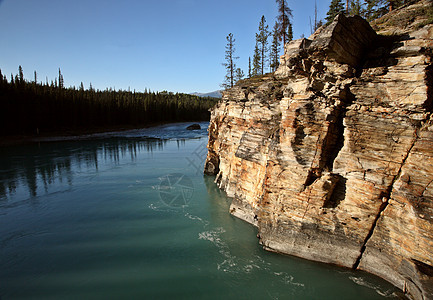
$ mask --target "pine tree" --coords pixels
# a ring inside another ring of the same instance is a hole
[[[287,35],[287,40],[288,38],[287,42],[289,42],[293,40],[293,28],[291,23],[289,23]]]
[[[238,81],[243,79],[244,77],[244,73],[241,68],[237,68],[235,72],[235,82],[239,82]]]
[[[19,67],[19,75],[18,80],[19,78],[19,83],[22,84],[24,83],[24,79],[23,70],[20,64]]]
[[[226,38],[227,42],[225,54],[225,58],[226,62],[222,64],[225,67],[226,71],[225,79],[221,86],[226,89],[228,88],[232,88],[234,86],[235,80],[235,75],[236,67],[235,60],[239,58],[235,56],[234,57],[235,49],[235,40],[232,33],[230,33]]]
[[[278,8],[278,14],[277,19],[279,31],[279,36],[281,41],[282,39],[284,45],[293,38],[293,34],[292,33],[292,38],[289,38],[288,31],[289,29],[292,25],[290,20],[292,17],[292,11],[289,7],[287,1],[288,0],[276,0],[276,1]]]
[[[251,57],[249,57],[248,73],[248,78],[251,78],[252,74],[251,61]]]
[[[279,40],[278,23],[276,22],[273,29],[272,37],[273,37],[271,46],[270,51],[270,64],[271,72],[275,72],[279,65],[280,41],[279,43]]]
[[[342,0],[332,0],[330,4],[326,19],[327,20],[327,24],[330,24],[338,14],[343,13],[344,13],[344,5],[342,2]]]
[[[260,75],[261,66],[260,61],[260,52],[257,40],[258,39],[258,35],[256,32],[256,43],[254,51],[253,59],[252,76],[255,76]]]
[[[263,15],[259,24],[259,33],[256,35],[257,43],[260,53],[260,74],[264,74],[264,71],[268,56],[268,38],[270,35],[268,28],[268,25],[266,25],[266,19]]]
[[[59,67],[59,88],[62,89],[64,88],[64,83],[63,74],[62,76],[61,71]]]
[[[34,74],[34,83],[37,84],[37,73],[35,69]]]

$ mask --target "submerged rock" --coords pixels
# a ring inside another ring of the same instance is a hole
[[[189,126],[185,129],[190,130],[200,130],[201,128],[202,127],[198,124],[193,124]]]
[[[422,15],[409,19],[422,25],[396,23],[386,16],[377,35],[367,22],[357,17],[347,18],[341,15],[329,26],[311,37],[287,43],[279,68],[275,73],[242,81],[233,88],[224,92],[222,100],[212,111],[205,173],[216,175],[216,183],[233,199],[230,209],[232,214],[257,226],[261,243],[266,249],[370,272],[381,276],[406,292],[409,297],[417,299],[433,299],[433,121],[431,113],[433,108],[433,25],[423,25]],[[392,13],[399,14],[432,5],[432,1],[425,0]]]

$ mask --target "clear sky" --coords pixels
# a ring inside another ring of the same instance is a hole
[[[236,64],[248,73],[248,57],[253,55],[255,36],[261,16],[265,16],[271,30],[277,14],[275,0],[83,0],[0,0],[0,68],[9,80],[11,73],[17,74],[19,64],[23,67],[25,79],[33,80],[35,69],[38,74],[38,81],[54,80],[60,67],[64,78],[65,86],[79,86],[82,81],[87,89],[91,83],[94,88],[103,90],[108,87],[141,91],[147,88],[153,91],[194,92],[209,92],[219,89],[225,74],[223,63],[227,35],[232,32],[236,40],[236,55],[240,57]],[[294,37],[298,39],[301,35],[310,36],[310,18],[314,19],[314,0],[287,0],[293,12]],[[317,0],[319,18],[325,18],[330,0]]]

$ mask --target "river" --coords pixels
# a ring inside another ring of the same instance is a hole
[[[214,177],[203,176],[203,165],[206,154],[207,123],[200,123],[203,129],[198,131],[184,130],[188,124],[178,123],[151,128],[83,137],[79,140],[51,139],[38,143],[0,148],[0,299],[189,299],[194,298],[217,299],[371,299],[394,298],[395,289],[389,283],[369,274],[264,251],[258,243],[254,227],[229,215],[230,199],[213,184]]]

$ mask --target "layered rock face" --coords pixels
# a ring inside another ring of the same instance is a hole
[[[403,290],[410,297],[416,299],[433,299],[433,118],[431,114],[433,106],[433,25],[424,25],[426,17],[420,12],[433,5],[432,1],[425,0],[396,11],[377,22],[378,34],[362,18],[338,16],[333,23],[307,39],[296,40],[286,45],[279,69],[275,73],[242,81],[235,87],[225,92],[222,101],[212,110],[205,173],[216,175],[216,182],[233,200],[230,210],[232,214],[257,226],[261,244],[269,250],[367,271],[381,276]]]

